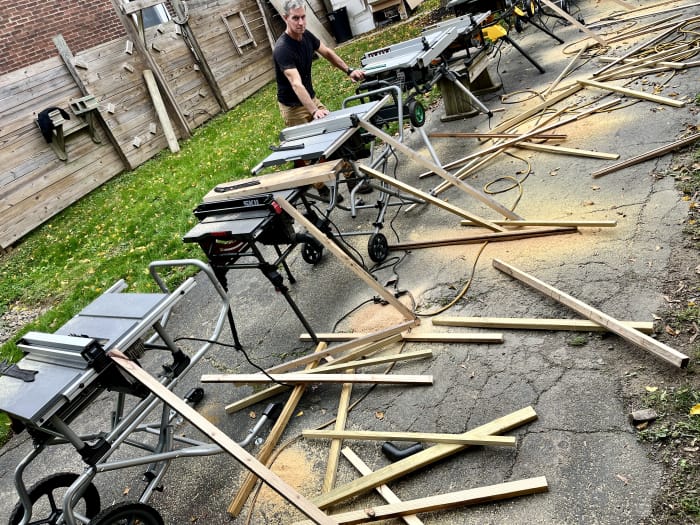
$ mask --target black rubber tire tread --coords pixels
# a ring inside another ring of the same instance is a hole
[[[54,474],[42,479],[28,489],[29,498],[33,504],[43,497],[53,493],[54,490],[60,488],[68,488],[78,479],[79,475],[74,473],[64,472]],[[80,500],[85,502],[85,517],[92,518],[98,514],[100,510],[100,498],[99,493],[94,484],[90,483],[87,487]],[[37,523],[47,524],[51,525],[56,524],[58,519],[62,513],[59,506],[60,502],[51,501],[52,513],[57,512],[56,516],[46,516],[35,521],[30,521],[29,525]],[[9,518],[9,525],[18,525],[24,516],[24,509],[20,501],[15,506]],[[36,515],[31,518],[36,520]],[[52,521],[45,521],[50,518]]]
[[[320,242],[316,242],[308,241],[302,245],[301,253],[303,260],[309,264],[314,265],[321,261],[323,254],[323,246]]]
[[[411,100],[408,104],[408,111],[409,117],[411,124],[415,127],[421,127],[424,125],[426,118],[425,110],[422,104],[415,100]]]
[[[120,502],[105,509],[91,520],[88,525],[164,525],[163,519],[156,509],[144,503],[132,502]]]
[[[387,238],[381,233],[376,233],[371,235],[368,241],[368,254],[371,260],[376,263],[379,263],[383,261],[387,258],[389,252]]]

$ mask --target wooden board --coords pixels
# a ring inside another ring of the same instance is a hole
[[[326,468],[326,472],[321,491],[323,493],[327,492],[335,486],[340,455],[341,448],[343,444],[342,438],[331,439]],[[350,402],[352,391],[352,383],[343,383],[339,397],[338,408],[334,428],[335,431],[344,431],[350,407]],[[349,369],[346,373],[351,373],[355,370]]]
[[[337,174],[341,171],[344,163],[341,159],[333,162],[325,162],[292,169],[219,184],[202,198],[204,202],[214,202],[219,201],[288,189],[297,188],[320,182],[326,183],[335,182]],[[230,188],[226,191],[220,190]]]
[[[593,158],[607,160],[614,160],[618,159],[620,155],[615,153],[609,153],[583,149],[571,148],[555,145],[533,143],[528,141],[524,141],[515,145],[517,148],[543,152],[562,155],[567,155],[585,158]]]
[[[442,246],[451,246],[473,244],[477,244],[485,242],[499,242],[514,241],[537,237],[578,233],[577,228],[563,227],[550,227],[548,228],[536,228],[519,230],[515,230],[487,233],[479,235],[472,235],[425,241],[410,241],[393,244],[388,246],[389,251],[409,250],[420,249]]]
[[[608,331],[608,329],[593,321],[585,319],[552,319],[518,318],[478,317],[445,317],[433,317],[431,322],[435,325],[469,327],[509,329],[540,330],[595,331],[593,332]],[[648,334],[653,332],[653,322],[620,321],[626,326]]]
[[[364,493],[380,485],[401,477],[442,459],[466,449],[471,445],[437,444],[427,449],[388,465],[364,477],[336,488],[313,499],[314,503],[321,508],[326,508],[357,495]],[[463,434],[463,435],[480,436],[504,433],[536,419],[537,415],[532,407],[526,407],[485,424]]]
[[[146,371],[119,351],[113,350],[108,354],[118,366],[144,386],[185,419],[220,446],[243,466],[252,472],[268,485],[283,498],[293,505],[316,524],[333,525],[338,523],[326,515],[285,482],[276,474],[268,469],[249,453],[176,395],[168,389]]]
[[[611,91],[626,95],[632,97],[641,99],[678,108],[685,106],[685,102],[644,92],[623,87],[607,83],[600,82],[592,80],[579,80],[579,83],[588,86]]]
[[[395,384],[405,384],[428,385],[433,383],[433,376],[425,375],[374,374],[330,374],[320,373],[316,374],[294,373],[264,375],[259,373],[253,374],[205,374],[200,378],[203,383],[257,384],[275,382],[285,384],[343,383]]]
[[[591,30],[568,13],[549,0],[540,0],[543,4],[553,10],[555,13],[564,18],[577,28],[582,31],[601,45],[606,46],[607,44],[605,39]]]
[[[367,431],[336,430],[303,430],[302,434],[305,438],[314,439],[329,439],[387,441],[427,442],[436,443],[464,444],[486,446],[501,446],[512,447],[516,446],[516,439],[511,436],[491,436],[487,435],[479,436],[466,436],[455,434],[416,432]]]
[[[525,495],[548,492],[548,485],[545,477],[536,477],[487,486],[411,500],[344,513],[330,516],[340,524],[354,524],[385,520],[399,517],[405,514],[414,514],[424,512],[431,512],[455,508],[460,506],[478,504]],[[294,524],[299,525],[311,523],[307,521]]]
[[[582,227],[593,227],[597,228],[606,227],[614,227],[618,225],[616,220],[557,220],[547,220],[527,219],[529,220],[514,221],[498,220],[493,222],[500,225],[515,228],[526,226],[548,226],[571,227],[577,228]],[[461,225],[466,226],[474,226],[475,224],[468,221],[461,221]]]
[[[610,331],[639,346],[649,352],[679,368],[686,368],[689,362],[689,357],[674,349],[636,330],[627,326],[610,316],[563,292],[524,272],[498,259],[493,259],[493,267],[513,277],[574,310],[581,315],[605,327]]]
[[[452,333],[424,332],[422,333],[408,333],[402,334],[402,340],[406,342],[457,343],[503,343],[503,334],[499,333]],[[358,335],[354,333],[321,333],[316,334],[319,340],[323,340],[328,342],[347,341],[351,341],[356,339]],[[304,333],[300,335],[300,341],[311,341],[312,339],[309,333]]]

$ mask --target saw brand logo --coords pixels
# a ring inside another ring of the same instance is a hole
[[[262,204],[260,200],[258,199],[248,199],[243,201],[244,206],[247,207],[258,206]]]

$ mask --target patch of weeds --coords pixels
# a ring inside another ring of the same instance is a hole
[[[567,344],[570,346],[578,347],[587,345],[589,341],[588,336],[583,334],[577,334],[567,340]]]

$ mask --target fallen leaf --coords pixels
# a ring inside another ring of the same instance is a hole
[[[256,412],[252,411],[250,411],[248,415],[250,419],[256,419],[257,415],[256,416]]]
[[[300,417],[304,415],[304,412],[303,411],[299,411],[296,415],[296,417]]]
[[[697,404],[690,408],[689,415],[700,415],[700,404]]]
[[[680,331],[674,329],[668,325],[665,326],[665,331],[667,334],[675,337],[675,336],[679,335]]]
[[[627,485],[629,483],[629,479],[621,475],[617,474],[616,477],[624,483],[624,485]]]
[[[125,487],[123,490],[122,494],[123,496],[127,496],[128,495],[130,491],[130,487]]]
[[[658,387],[654,386],[646,386],[645,389],[647,392],[651,392],[652,393],[657,391],[658,389]]]
[[[600,186],[594,185],[590,187],[592,188],[591,189],[595,191],[600,189]]]
[[[376,411],[375,414],[375,418],[381,420],[383,420],[385,416],[385,413],[382,411]]]
[[[583,204],[585,206],[590,206],[594,205],[594,202],[592,201],[584,201]]]

